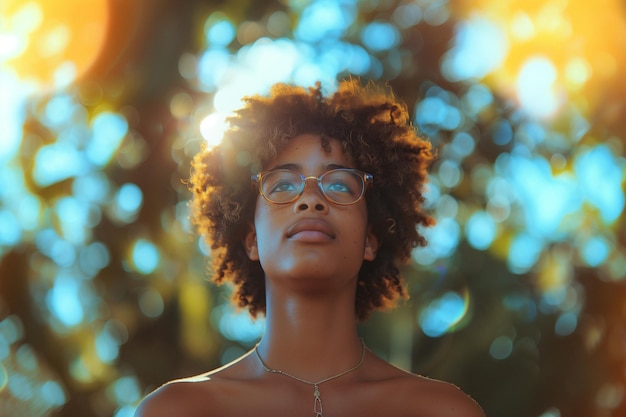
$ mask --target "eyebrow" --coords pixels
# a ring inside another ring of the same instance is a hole
[[[301,172],[302,172],[302,166],[298,164],[292,163],[286,163],[288,164],[283,164],[270,168],[269,171],[277,170],[281,169],[290,170]],[[325,166],[326,172],[327,170],[338,169],[346,169],[350,167],[348,167],[343,165],[331,163]]]

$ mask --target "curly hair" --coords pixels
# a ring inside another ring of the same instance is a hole
[[[247,308],[252,317],[265,312],[265,276],[259,262],[248,259],[243,241],[253,220],[258,191],[251,183],[251,175],[257,173],[284,148],[291,138],[303,134],[318,134],[326,146],[330,137],[339,140],[346,155],[352,158],[357,169],[373,174],[373,182],[365,195],[368,223],[380,244],[375,260],[364,262],[359,272],[355,306],[356,317],[361,321],[372,311],[386,308],[407,295],[398,267],[409,259],[412,249],[427,244],[417,225],[430,226],[435,222],[423,209],[423,190],[427,177],[427,169],[433,159],[430,143],[412,126],[406,105],[397,100],[390,90],[371,83],[363,85],[356,79],[341,81],[336,92],[325,98],[319,84],[308,89],[279,83],[272,87],[268,96],[253,96],[244,98],[244,106],[228,119],[230,125],[220,145],[212,148],[204,147],[193,159],[189,187],[193,195],[190,205],[192,222],[210,246],[214,283],[231,282],[235,287],[233,300],[240,308]]]

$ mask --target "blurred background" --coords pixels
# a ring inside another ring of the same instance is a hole
[[[229,288],[209,284],[208,251],[187,221],[189,161],[204,142],[219,143],[224,117],[239,107],[243,95],[266,92],[270,84],[280,81],[310,86],[319,80],[329,94],[339,79],[352,76],[389,84],[408,105],[415,125],[430,137],[440,156],[432,168],[427,205],[439,222],[426,232],[431,245],[416,251],[404,272],[412,298],[391,312],[377,313],[359,329],[368,345],[381,356],[406,369],[457,384],[481,404],[489,417],[626,417],[626,228],[624,210],[626,115],[626,4],[621,0],[576,1],[572,0],[203,0],[1,0],[0,5],[0,416],[131,417],[141,397],[167,380],[203,372],[227,362],[251,348],[263,332],[263,319],[254,322],[228,305]]]

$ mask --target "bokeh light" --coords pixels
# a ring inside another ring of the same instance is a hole
[[[246,95],[264,93],[277,81],[309,87],[319,80],[325,93],[333,92],[338,80],[352,75],[389,84],[410,108],[413,125],[430,138],[439,156],[431,168],[425,204],[438,223],[422,232],[430,244],[415,249],[404,271],[410,299],[398,309],[361,327],[368,345],[383,357],[395,358],[414,371],[451,380],[478,399],[490,415],[553,417],[620,416],[626,413],[623,336],[626,265],[624,225],[626,166],[624,147],[626,85],[620,78],[626,67],[626,12],[621,0],[563,1],[318,0],[279,2],[233,2],[215,7],[148,2],[7,0],[0,4],[0,369],[0,415],[131,416],[141,396],[167,380],[219,366],[246,352],[264,332],[263,318],[254,321],[229,303],[229,288],[206,285],[207,264],[214,251],[190,229],[186,185],[191,157],[202,147],[220,144],[227,120]]]
[[[34,1],[6,0],[0,7],[0,11],[4,23],[0,33],[2,47],[0,51],[0,66],[12,70],[25,83],[32,84],[37,90],[64,87],[83,75],[95,61],[104,45],[109,23],[109,5],[107,0],[96,0],[87,4],[78,0]]]

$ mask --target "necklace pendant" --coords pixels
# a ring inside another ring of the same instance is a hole
[[[259,361],[266,373],[267,372],[283,375],[292,379],[309,385],[313,385],[314,389],[314,405],[313,414],[317,417],[323,417],[323,411],[320,392],[318,386],[320,384],[336,379],[356,370],[362,365],[366,354],[366,348],[362,339],[361,342],[361,357],[358,363],[354,366],[344,371],[316,382],[309,381],[287,373],[281,370],[269,368],[262,359],[258,349],[258,343],[255,347],[254,350]]]
[[[317,384],[315,384],[314,387],[314,410],[315,417],[323,417],[323,410],[322,406],[320,393]]]

